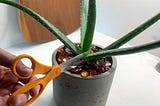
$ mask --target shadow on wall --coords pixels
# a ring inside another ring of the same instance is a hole
[[[97,2],[97,17],[96,30],[110,36],[114,38],[118,38],[126,34],[130,31],[138,26],[147,20],[152,17],[156,14],[160,12],[160,0],[148,0],[150,1],[142,0],[99,0]],[[160,41],[160,21],[158,21],[158,22],[151,26],[150,28],[143,32],[137,37],[131,41],[130,40],[129,44],[134,46],[137,45],[144,44],[142,43],[154,41],[159,39]],[[151,53],[155,55],[160,57],[160,49],[158,49],[149,51]]]

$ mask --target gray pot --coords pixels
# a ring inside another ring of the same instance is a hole
[[[114,75],[116,66],[117,65],[115,57],[112,57],[113,64],[110,70],[102,74],[94,76],[89,76],[86,78],[84,78],[79,75],[74,74],[65,72],[60,75],[60,76],[53,80],[53,92],[55,101],[57,105],[58,106],[105,106],[107,99]],[[56,50],[53,54],[52,60],[53,64],[57,64],[55,57],[56,53]]]

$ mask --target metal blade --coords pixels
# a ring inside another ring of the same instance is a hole
[[[84,60],[83,58],[86,54],[86,52],[83,53],[77,56],[72,58],[68,61],[64,63],[63,63],[60,65],[63,71],[64,70],[69,66],[74,65],[76,65],[80,63]]]

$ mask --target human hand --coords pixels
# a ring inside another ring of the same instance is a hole
[[[0,49],[0,106],[9,106],[9,104],[12,104],[14,106],[23,106],[26,101],[28,100],[29,96],[35,96],[39,93],[40,87],[41,86],[37,86],[32,89],[28,92],[21,94],[18,95],[12,98],[10,98],[10,94],[11,94],[20,87],[24,85],[21,84],[25,84],[36,79],[37,79],[34,75],[32,78],[24,80],[20,79],[19,79],[13,74],[11,69],[11,65],[16,56],[13,55],[4,50]],[[21,62],[19,62],[17,67],[18,69],[18,73],[24,76],[26,76],[32,72],[32,69],[31,69],[27,67]]]

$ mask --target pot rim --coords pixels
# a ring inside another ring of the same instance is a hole
[[[61,74],[65,74],[71,77],[73,77],[86,80],[92,79],[96,79],[106,77],[110,75],[110,73],[111,75],[113,71],[114,72],[116,70],[117,62],[116,58],[113,56],[111,56],[112,61],[112,65],[110,69],[104,73],[98,75],[92,76],[83,77],[80,75],[71,73],[67,71],[65,71]],[[58,49],[63,47],[65,45],[63,45],[59,47],[53,52],[52,57],[52,65],[58,65],[57,61],[56,60],[56,54]],[[100,47],[99,45],[98,47]]]

